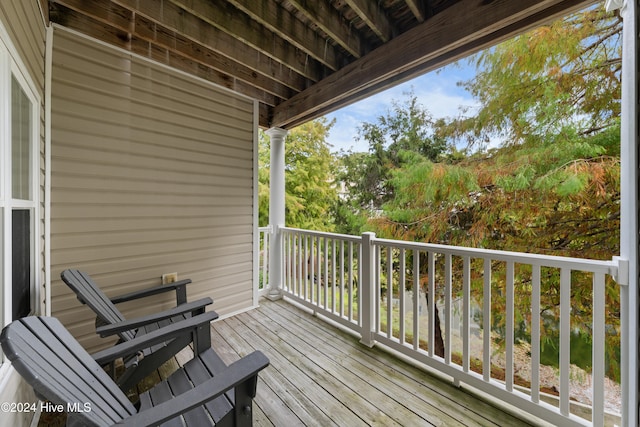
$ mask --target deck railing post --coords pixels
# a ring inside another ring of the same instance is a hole
[[[362,234],[362,256],[360,268],[362,269],[362,282],[359,286],[360,301],[359,305],[361,314],[361,343],[372,348],[375,343],[373,337],[374,325],[375,289],[374,278],[375,252],[373,242],[375,238],[375,233],[371,232],[366,232]]]
[[[640,161],[638,150],[639,134],[638,115],[640,111],[640,100],[638,95],[640,72],[637,60],[640,50],[639,23],[640,15],[637,1],[627,0],[608,0],[605,5],[609,11],[620,7],[620,15],[623,20],[622,53],[621,128],[620,179],[620,258],[628,261],[628,286],[622,286],[620,291],[621,311],[621,357],[622,401],[622,425],[638,425],[640,421],[638,409],[640,405],[639,383],[640,372],[638,323],[640,318],[638,281],[640,276],[639,254],[640,250],[638,237],[640,226],[638,216],[640,202],[638,196],[639,177],[638,168]]]
[[[280,128],[271,128],[265,132],[270,138],[270,187],[269,220],[270,224],[273,228],[273,234],[270,239],[269,258],[269,290],[266,297],[273,300],[282,299],[283,258],[282,243],[282,229],[285,225],[285,138],[288,131]]]

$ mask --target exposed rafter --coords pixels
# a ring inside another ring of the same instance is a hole
[[[311,22],[328,35],[331,40],[327,39],[327,43],[332,40],[341,46],[354,57],[359,58],[365,53],[366,47],[360,38],[357,36],[356,31],[343,17],[339,12],[329,6],[331,5],[326,1],[296,0],[288,0],[292,5]]]
[[[345,62],[345,58],[337,52],[333,47],[327,49],[327,43],[316,34],[313,30],[296,18],[294,14],[283,8],[279,7],[275,1],[235,0],[229,0],[235,7],[243,11],[261,25],[268,29],[278,36],[292,44],[335,72]]]
[[[296,48],[252,19],[246,14],[236,13],[232,6],[223,0],[170,0],[164,3],[161,20],[176,28],[192,28],[194,33],[206,25],[194,25],[198,18],[211,26],[228,38],[239,40],[245,45],[245,49],[249,55],[256,51],[284,65],[286,64],[296,72],[316,81],[323,75],[321,67],[314,59],[309,59],[299,54]],[[184,14],[180,10],[190,12]]]
[[[593,4],[596,0],[261,0],[48,0],[50,17],[53,22],[216,83],[256,99],[259,103],[260,126],[267,127],[275,125],[288,128],[319,116],[476,51],[561,14]]]
[[[415,17],[418,22],[422,23],[427,19],[427,15],[424,4],[426,1],[428,4],[428,0],[405,0],[407,6],[411,11]]]
[[[368,0],[346,0],[347,3],[353,10],[367,25],[383,42],[387,42],[392,38],[393,30],[392,24],[391,24],[381,8],[378,6],[377,2],[372,2]]]

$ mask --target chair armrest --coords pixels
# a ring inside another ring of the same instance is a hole
[[[121,421],[117,425],[130,426],[155,426],[208,402],[228,391],[256,377],[259,371],[269,366],[269,360],[261,351],[255,351],[234,363],[214,377],[194,388],[154,407],[149,408]]]
[[[187,332],[195,330],[200,327],[204,326],[208,327],[210,322],[218,318],[218,314],[214,311],[210,311],[158,329],[149,333],[125,342],[116,345],[112,347],[93,354],[92,356],[98,364],[103,365],[119,358],[128,356],[153,345],[168,341],[183,335]]]
[[[213,303],[211,298],[207,297],[202,299],[188,303],[180,305],[171,309],[157,313],[103,326],[97,327],[96,332],[102,337],[110,336],[117,333],[136,329],[141,326],[156,322],[187,313],[200,314],[204,311],[204,307]]]
[[[176,296],[177,304],[182,304],[186,302],[186,285],[192,282],[191,279],[186,279],[178,281],[172,283],[136,291],[111,298],[111,300],[114,304],[129,301],[154,295],[171,291],[176,291]]]

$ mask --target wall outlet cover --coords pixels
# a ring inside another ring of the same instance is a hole
[[[162,275],[162,284],[164,285],[176,282],[178,279],[178,275],[177,271],[172,273],[167,273]]]

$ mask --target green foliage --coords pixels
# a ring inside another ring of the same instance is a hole
[[[373,123],[363,123],[359,129],[359,138],[366,140],[369,145],[369,153],[346,153],[341,156],[337,178],[349,190],[344,199],[340,201],[337,210],[343,213],[340,217],[348,220],[350,224],[341,231],[358,234],[362,229],[363,218],[374,216],[382,209],[383,205],[397,197],[393,183],[395,170],[427,160],[433,162],[445,157],[449,148],[444,138],[437,135],[435,122],[428,111],[418,103],[417,97],[412,92],[407,94],[403,104],[393,100],[393,108]]]
[[[448,124],[444,134],[481,145],[497,135],[503,136],[511,144],[543,139],[552,134],[560,134],[567,128],[575,129],[578,134],[596,133],[612,125],[620,113],[621,34],[622,21],[618,14],[606,12],[601,5],[536,29],[477,55],[474,62],[479,72],[474,79],[461,83],[482,105],[474,117],[462,117]]]

